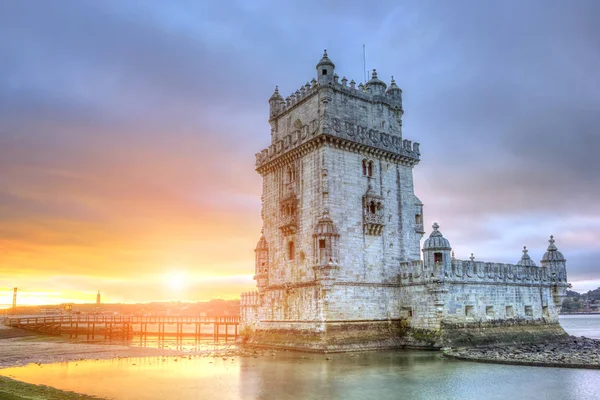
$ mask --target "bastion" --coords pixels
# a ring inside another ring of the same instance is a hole
[[[516,265],[455,258],[450,243],[442,234],[437,223],[421,248],[424,231],[423,204],[413,191],[413,169],[420,161],[420,144],[404,138],[402,92],[392,77],[389,87],[373,70],[371,79],[363,85],[338,76],[326,52],[316,66],[317,76],[284,99],[277,88],[269,100],[271,136],[271,146],[256,154],[256,170],[262,177],[262,235],[256,247],[255,276],[257,290],[241,294],[241,331],[246,345],[320,352],[351,351],[408,347],[427,348],[542,342],[567,336],[557,321],[561,303],[567,288],[566,261],[552,238],[539,266],[529,257],[526,247]]]

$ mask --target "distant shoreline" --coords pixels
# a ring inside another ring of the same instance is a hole
[[[600,311],[596,312],[562,312],[558,315],[600,315]]]

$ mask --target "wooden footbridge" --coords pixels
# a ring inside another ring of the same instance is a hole
[[[167,338],[179,340],[186,338],[192,338],[198,340],[202,338],[212,338],[216,341],[234,339],[238,336],[239,316],[198,317],[142,316],[67,315],[66,315],[61,316],[21,317],[6,317],[3,323],[8,326],[46,334],[61,335],[67,335],[71,338],[79,338],[85,336],[87,340],[103,339],[108,340],[130,340],[136,337],[143,339],[154,337],[161,341]]]

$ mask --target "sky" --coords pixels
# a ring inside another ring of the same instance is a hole
[[[600,2],[594,0],[462,1],[279,1],[21,0],[0,2],[0,307],[10,304],[13,287],[19,287],[19,304],[50,304],[68,301],[93,302],[98,289],[106,302],[231,299],[254,287],[254,248],[260,236],[260,177],[254,170],[254,154],[269,145],[268,100],[276,84],[285,97],[316,75],[315,66],[326,48],[340,76],[363,81],[363,43],[366,49],[366,65],[388,83],[392,74],[404,93],[404,137],[421,143],[421,163],[414,169],[415,191],[425,205],[424,215],[427,232],[436,220],[459,258],[512,263],[519,261],[523,244],[539,264],[551,233],[567,259],[568,276],[574,290],[586,291],[600,286],[600,42]]]

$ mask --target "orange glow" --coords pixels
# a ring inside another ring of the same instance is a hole
[[[205,138],[195,133],[186,139],[185,134],[172,143],[153,143],[149,141],[123,139],[118,148],[106,138],[94,139],[106,142],[86,144],[75,159],[66,161],[54,160],[48,166],[36,161],[15,165],[3,172],[3,190],[11,197],[0,205],[0,307],[9,307],[12,302],[12,287],[19,287],[17,305],[52,304],[67,302],[95,302],[97,290],[101,290],[102,302],[197,301],[239,298],[239,293],[254,287],[254,246],[260,235],[260,176],[253,171],[251,162],[207,145]],[[220,162],[228,167],[217,171],[207,167]]]

